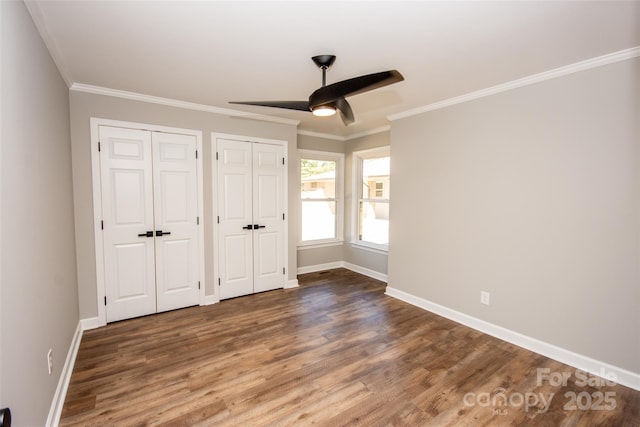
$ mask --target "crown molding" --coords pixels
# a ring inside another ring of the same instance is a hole
[[[390,125],[386,125],[384,126],[360,132],[345,136],[336,135],[316,132],[304,130],[302,129],[298,130],[297,134],[302,135],[321,138],[340,141],[345,142],[355,139],[376,134],[388,131],[391,129]]]
[[[384,126],[357,133],[345,137],[345,141],[349,141],[355,139],[367,136],[375,135],[376,134],[385,132],[390,131],[391,128],[389,124]]]
[[[615,52],[579,62],[522,78],[466,94],[395,114],[389,115],[386,119],[393,121],[440,109],[484,97],[541,82],[587,70],[617,62],[635,58],[640,56],[640,46]]]
[[[50,33],[47,26],[40,6],[37,2],[25,0],[24,2],[25,6],[33,21],[51,57],[67,87],[71,87],[73,83],[68,68],[62,58],[59,47]]]
[[[256,120],[297,126],[300,122],[299,120],[294,120],[251,113],[230,109],[183,101],[131,92],[78,83],[73,83],[70,87],[71,91],[83,92],[132,100],[180,108],[201,111],[230,116],[246,118]]]
[[[330,134],[310,131],[299,129],[297,132],[298,135],[301,135],[315,137],[332,140],[341,141],[345,142],[346,138],[346,137]]]

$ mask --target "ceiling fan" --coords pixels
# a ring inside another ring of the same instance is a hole
[[[232,104],[238,104],[271,107],[288,109],[311,112],[317,116],[330,116],[339,111],[344,124],[348,125],[354,122],[354,115],[350,105],[345,98],[346,97],[369,91],[404,80],[403,76],[396,70],[385,71],[356,77],[328,85],[326,85],[326,72],[336,60],[336,55],[319,55],[311,58],[318,67],[322,69],[322,86],[311,94],[307,101],[262,101],[228,102]]]

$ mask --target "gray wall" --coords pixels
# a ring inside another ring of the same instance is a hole
[[[31,426],[44,425],[73,335],[79,323],[74,238],[68,91],[22,2],[2,1],[0,5],[2,18],[2,95],[1,218],[2,236],[0,334],[1,407],[11,406],[16,426]],[[52,376],[48,374],[46,359],[48,348],[53,350],[54,363]]]
[[[300,268],[332,263],[342,262],[344,260],[343,251],[343,244],[335,245],[313,248],[298,249],[298,267]]]
[[[344,261],[353,264],[369,269],[382,274],[387,274],[388,255],[385,253],[374,252],[352,244],[354,223],[353,216],[353,152],[390,145],[390,133],[387,131],[347,141],[345,147],[345,228]],[[396,188],[395,179],[395,171],[392,164],[391,173],[390,220],[391,224],[397,211],[394,206],[395,201],[394,190]]]
[[[393,122],[391,135],[393,184],[389,286],[520,333],[640,374],[640,267],[640,59],[635,58]],[[491,291],[491,306],[480,305],[480,290]]]
[[[258,121],[117,98],[72,91],[70,95],[71,113],[71,135],[73,151],[73,188],[75,204],[75,216],[79,293],[80,317],[84,319],[97,316],[97,298],[95,252],[93,228],[92,184],[90,142],[90,118],[92,117],[198,130],[203,131],[205,259],[205,291],[207,295],[213,294],[214,279],[213,264],[213,225],[211,221],[213,205],[211,184],[212,162],[211,132],[218,132],[288,141],[288,159],[297,159],[296,144],[296,126]],[[296,249],[297,234],[295,221],[289,221],[289,279],[296,279]],[[289,218],[297,218],[297,204],[289,197]],[[289,194],[295,194],[299,186],[298,181],[289,179]],[[296,176],[296,161],[289,161],[289,177]]]
[[[345,147],[345,142],[339,140],[323,138],[322,137],[299,134],[297,141],[297,148],[302,149],[331,152],[338,153],[344,153]]]

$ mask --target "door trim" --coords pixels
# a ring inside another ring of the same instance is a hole
[[[288,195],[288,168],[289,164],[288,149],[288,141],[271,139],[249,136],[212,132],[211,135],[211,152],[212,166],[211,179],[212,203],[213,207],[212,211],[211,222],[213,226],[213,262],[214,296],[207,296],[209,303],[220,302],[219,288],[218,283],[219,277],[219,262],[218,258],[219,250],[219,229],[217,218],[219,214],[217,203],[218,197],[217,184],[218,162],[216,158],[218,139],[233,140],[256,143],[262,143],[276,145],[283,147],[283,155],[285,159],[285,170],[283,174],[283,210],[285,215],[283,240],[284,244],[283,253],[284,260],[283,260],[286,273],[283,278],[284,287],[286,288],[288,283],[289,269],[289,261],[288,257],[289,249],[289,217],[288,206],[289,202]]]
[[[97,303],[97,326],[106,326],[106,309],[103,301],[106,296],[104,277],[105,272],[103,238],[101,224],[102,201],[101,192],[100,159],[98,152],[99,134],[99,126],[107,126],[187,135],[196,137],[196,148],[199,154],[196,160],[197,174],[197,200],[198,206],[197,210],[200,221],[200,226],[198,230],[198,271],[200,284],[199,305],[204,305],[207,300],[205,293],[206,286],[205,282],[204,225],[203,157],[202,144],[202,131],[132,122],[90,117],[90,124],[93,210],[96,273]]]

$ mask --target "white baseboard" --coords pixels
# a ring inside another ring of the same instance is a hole
[[[291,279],[286,282],[284,286],[284,289],[289,289],[299,287],[298,280],[296,279]]]
[[[616,382],[620,384],[640,391],[640,374],[629,371],[591,358],[510,330],[476,318],[391,287],[387,285],[386,294],[393,297],[433,313],[518,346],[595,375],[612,374],[616,375]]]
[[[73,336],[58,382],[54,396],[47,419],[46,424],[47,427],[57,427],[59,423],[63,407],[74,366],[77,354],[83,334],[83,329],[82,322],[80,321]]]
[[[387,275],[373,270],[350,263],[342,261],[337,261],[335,262],[302,267],[297,268],[297,274],[304,274],[321,271],[339,268],[344,268],[387,283]]]
[[[215,304],[219,302],[219,300],[217,296],[215,295],[205,295],[204,300],[202,305],[204,306],[209,305]]]
[[[344,268],[361,274],[387,283],[387,274],[382,273],[363,267],[353,264],[344,261]]]
[[[341,261],[334,262],[303,267],[297,267],[297,274],[304,274],[333,269],[340,268],[344,267],[344,263],[345,262]]]
[[[104,325],[100,322],[98,317],[91,317],[93,318],[81,319],[80,322],[83,331],[94,329]]]

